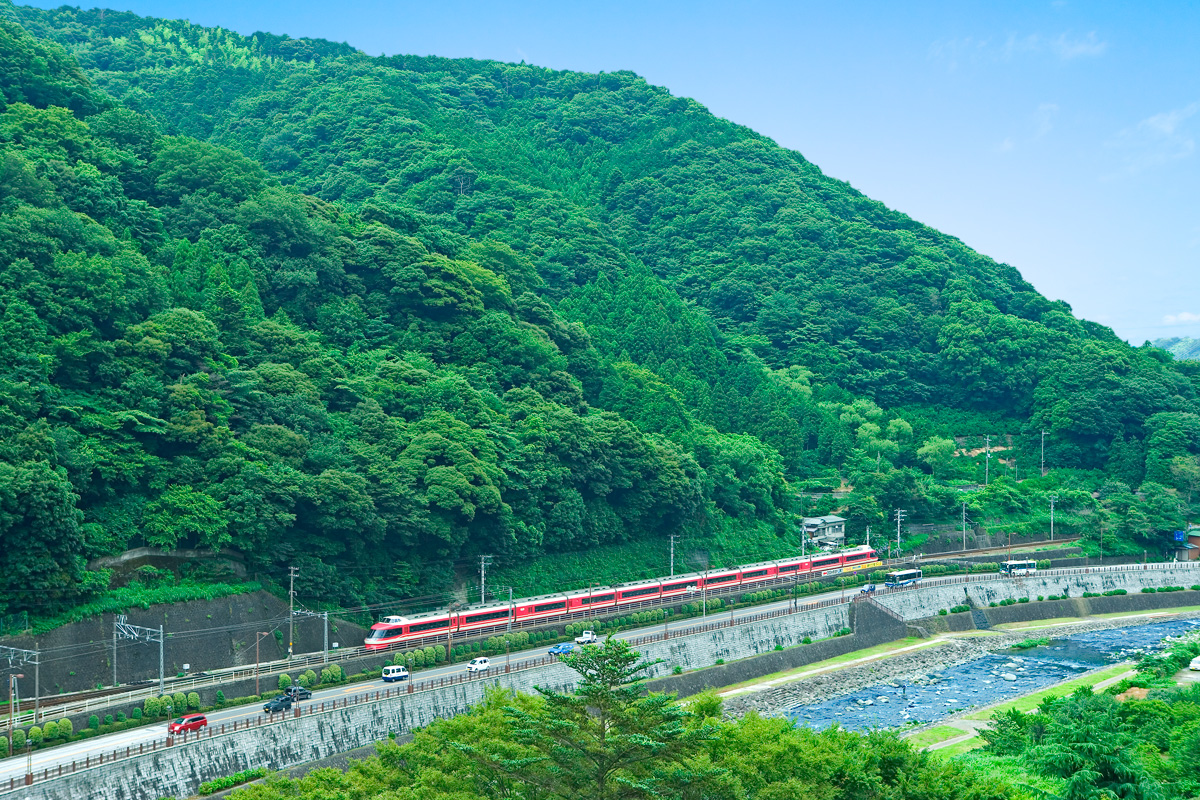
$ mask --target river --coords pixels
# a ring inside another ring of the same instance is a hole
[[[1200,619],[1183,619],[1131,627],[1092,631],[1050,641],[1049,644],[1021,651],[1011,650],[989,654],[971,661],[928,673],[906,681],[887,681],[818,703],[794,706],[786,713],[796,724],[822,729],[836,723],[845,728],[859,730],[931,723],[963,711],[1026,695],[1104,665],[1135,658],[1139,653],[1160,648],[1166,639],[1200,629]]]

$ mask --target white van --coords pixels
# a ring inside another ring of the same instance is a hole
[[[408,669],[404,666],[384,666],[382,674],[383,681],[387,682],[402,681],[409,680],[410,676]]]
[[[1200,655],[1191,661],[1189,666],[1189,670],[1196,671],[1200,671]]]

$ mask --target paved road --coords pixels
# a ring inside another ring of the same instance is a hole
[[[161,747],[166,737],[166,721],[32,752],[32,768],[36,773],[92,758],[128,747],[148,746],[156,740]],[[732,611],[724,611],[671,624],[670,630],[674,632],[702,626],[717,621],[740,620],[791,606],[788,600]],[[313,698],[298,704],[302,706],[371,693],[398,684],[386,684],[380,679],[313,692]],[[256,718],[262,713],[262,702],[206,713],[210,726]],[[6,786],[11,777],[21,778],[27,771],[27,753],[0,761],[0,785]],[[460,663],[422,670],[415,675],[418,681],[463,673],[465,665]],[[629,639],[662,632],[663,624],[616,633],[616,638]],[[804,598],[801,605],[842,596],[853,597],[859,590],[852,588],[845,591],[833,591]],[[511,657],[514,661],[545,655],[549,648],[545,646],[513,653]],[[493,669],[503,666],[505,656],[492,657]]]
[[[97,757],[102,753],[109,754],[116,750],[157,741],[162,744],[166,737],[166,722],[33,752],[32,765],[35,772]],[[740,620],[791,606],[790,599],[732,611],[723,611],[671,624],[670,630],[674,632],[696,628],[717,621]],[[390,686],[379,679],[315,692],[311,700],[303,701],[301,705],[363,695]],[[207,715],[211,725],[251,719],[261,715],[262,703],[257,703],[215,711]],[[26,775],[26,755],[0,760],[0,785],[6,785],[10,777]],[[850,599],[859,593],[856,587],[807,596],[800,602],[801,607],[834,598]],[[420,671],[416,676],[419,681],[461,673],[466,667],[460,663]],[[616,638],[629,639],[662,632],[663,624],[616,633]],[[539,647],[512,654],[512,661],[545,655],[549,647]],[[955,580],[950,577],[926,579],[923,583],[928,586]],[[494,666],[503,666],[504,655],[492,658]]]

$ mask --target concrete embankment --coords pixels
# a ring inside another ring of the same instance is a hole
[[[1039,594],[1060,594],[1065,586],[1072,596],[1122,587],[1136,594],[1107,599],[1107,607],[1152,602],[1135,593],[1142,587],[1200,584],[1200,568],[1137,571],[1126,573],[1059,574],[1019,580],[1000,578],[942,585],[882,595],[876,601],[866,601],[718,628],[676,638],[641,642],[636,647],[649,660],[663,659],[649,670],[651,688],[690,693],[709,685],[725,685],[901,638],[911,631],[914,618],[934,626],[939,609],[961,603],[964,595],[989,614],[1023,608],[1025,614],[1063,615],[1053,602],[1036,602],[991,609],[987,603]],[[202,781],[260,765],[279,770],[383,739],[390,733],[400,734],[467,710],[491,686],[530,692],[536,685],[569,691],[577,675],[565,666],[556,664],[389,699],[365,700],[343,707],[183,744],[151,754],[119,759],[102,767],[35,782],[19,791],[31,800],[73,800],[82,796],[108,800],[190,795]],[[1190,591],[1161,595],[1182,605],[1200,603],[1200,593]],[[818,689],[832,695],[845,691],[845,677],[841,673]],[[852,625],[854,634],[832,638],[834,633]],[[675,667],[690,671],[673,676]],[[815,643],[801,646],[806,636]]]
[[[203,781],[258,766],[281,770],[376,742],[393,733],[400,735],[465,711],[480,701],[490,686],[531,693],[537,686],[569,692],[578,675],[563,664],[555,664],[448,686],[441,689],[363,702],[185,743],[150,754],[124,758],[70,774],[35,782],[21,789],[21,797],[36,800],[76,800],[81,797],[115,800],[191,795]],[[650,661],[663,660],[647,670],[651,678],[669,675],[677,667],[692,669],[712,665],[719,659],[732,661],[799,645],[804,638],[823,639],[850,625],[848,606],[840,605],[751,623],[722,627],[687,636],[641,643],[637,649]],[[718,625],[723,621],[718,616],[711,624]]]

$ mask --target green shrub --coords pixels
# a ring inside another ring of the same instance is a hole
[[[722,665],[726,662],[721,658],[717,658],[715,662],[716,665]]]
[[[446,659],[446,648],[442,645],[438,645],[434,647],[435,653],[435,663],[443,663]]]
[[[42,729],[37,726],[32,726],[28,732],[28,739],[35,748],[43,743],[44,736]],[[97,719],[94,715],[90,719]]]
[[[998,604],[995,602],[990,602],[989,605],[989,607],[997,607]]]
[[[1152,587],[1143,587],[1141,590],[1142,593],[1155,593],[1156,589]]]
[[[190,692],[187,696],[187,707],[191,710],[198,710],[201,704],[200,695],[196,692]]]
[[[1083,598],[1088,598],[1099,597],[1102,595],[1099,593],[1089,592],[1085,591],[1082,595]]]
[[[0,758],[6,758],[9,753],[9,745],[7,737],[0,737]]]
[[[104,720],[104,725],[112,725],[115,721],[114,717],[110,713],[109,715],[105,715]]]
[[[1041,570],[1047,570],[1052,567],[1052,563],[1050,559],[1041,559],[1036,562],[1036,569]]]
[[[279,675],[277,683],[278,689],[281,691],[285,691],[290,688],[293,684],[292,678],[286,673]]]
[[[12,734],[12,743],[14,752],[21,750],[25,745],[27,736],[25,730],[21,729],[15,729]]]
[[[1044,597],[1040,595],[1036,597],[1038,601],[1043,601],[1044,599]]]
[[[57,721],[58,736],[64,739],[68,739],[74,734],[73,723],[69,718],[64,718]]]
[[[202,783],[198,790],[198,795],[209,795],[240,784],[266,777],[268,770],[264,768],[257,768],[240,772],[233,775]]]
[[[94,714],[89,716],[88,723],[88,727],[94,729],[98,729],[100,725],[100,718]]]
[[[176,692],[171,696],[172,714],[183,714],[187,709],[187,700],[186,695],[182,692]]]
[[[1013,649],[1022,650],[1028,649],[1049,644],[1050,640],[1047,638],[1030,638],[1012,645]]]
[[[1195,591],[1200,591],[1200,584],[1196,584],[1198,585],[1193,585],[1189,588]]]
[[[947,609],[941,609],[938,611],[938,615],[943,616],[947,616],[949,612],[948,611]]]
[[[673,674],[677,675],[682,674],[683,670],[681,666],[677,665],[676,665],[673,670]]]
[[[122,723],[126,721],[126,716],[124,712],[118,712],[116,716],[116,720],[118,723]]]
[[[951,614],[961,613],[965,612],[970,611],[970,605],[957,605],[949,609]]]
[[[226,702],[226,698],[222,690],[218,690],[215,696],[215,707],[220,708],[224,706]]]
[[[807,636],[806,636],[802,639],[801,643],[806,645],[812,643],[812,641],[811,637]]]
[[[132,709],[131,716],[133,720],[141,720],[143,717],[143,711],[141,707],[136,707]],[[218,693],[219,697],[218,696],[219,705],[223,700],[223,696],[219,691]]]
[[[1031,600],[1030,599],[1029,597],[1025,597],[1021,598],[1018,598],[1017,601],[1019,603],[1027,603]]]
[[[423,650],[416,650],[412,652],[413,662],[416,668],[422,668],[425,663],[425,659]]]

